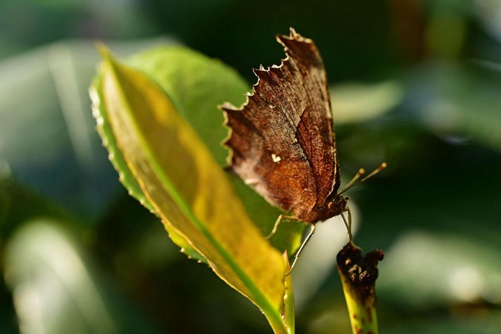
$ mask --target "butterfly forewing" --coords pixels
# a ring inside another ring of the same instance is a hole
[[[231,162],[233,170],[271,204],[291,213],[300,220],[313,223],[323,218],[317,211],[336,195],[339,185],[339,170],[334,138],[330,102],[324,65],[316,47],[312,41],[301,36],[292,29],[290,36],[278,36],[277,39],[285,48],[286,57],[279,66],[256,69],[255,72],[259,79],[247,101],[242,108],[236,108],[226,103],[222,108],[226,112],[227,126],[231,128],[230,135],[225,144],[231,149]]]

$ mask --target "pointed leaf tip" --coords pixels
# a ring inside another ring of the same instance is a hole
[[[279,254],[262,236],[256,227],[249,219],[222,170],[213,159],[202,141],[179,114],[175,104],[163,90],[142,73],[116,62],[107,49],[103,49],[104,65],[102,69],[100,108],[111,128],[105,135],[113,137],[117,150],[126,162],[117,168],[123,168],[137,180],[137,190],[151,206],[154,212],[162,218],[165,227],[173,239],[180,238],[185,251],[193,249],[205,259],[222,279],[259,306],[277,333],[287,333],[282,314],[284,295],[284,263]],[[172,159],[173,156],[184,158]]]

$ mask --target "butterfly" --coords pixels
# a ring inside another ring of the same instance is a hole
[[[310,232],[297,253],[292,269],[301,251],[313,233],[317,222],[323,221],[347,211],[348,198],[342,195],[347,186],[340,190],[340,168],[337,153],[327,77],[323,62],[318,50],[313,41],[300,35],[291,27],[289,36],[278,35],[277,40],[284,48],[286,56],[279,66],[262,67],[253,70],[258,80],[243,106],[238,108],[226,102],[222,107],[226,120],[225,125],[231,130],[224,144],[231,149],[229,159],[233,171],[271,204],[288,213],[279,217],[272,232],[275,232],[282,218],[292,219],[311,224]],[[360,170],[354,180],[359,178],[364,170]]]

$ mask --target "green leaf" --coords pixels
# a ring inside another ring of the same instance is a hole
[[[101,134],[109,147],[113,146],[116,152],[110,151],[115,157],[119,152],[124,160],[119,163],[115,162],[115,167],[122,173],[127,173],[138,181],[129,190],[139,198],[144,197],[144,203],[155,213],[160,216],[165,227],[170,234],[178,237],[203,257],[221,279],[248,298],[262,310],[276,333],[290,333],[292,329],[288,328],[284,322],[283,309],[285,289],[284,281],[285,265],[280,253],[272,247],[248,217],[242,204],[234,192],[224,172],[214,159],[204,143],[180,115],[177,105],[161,88],[140,72],[116,62],[107,52],[103,51],[103,61],[101,83],[95,85],[95,113],[98,123],[109,122],[109,128],[101,127]]]
[[[398,82],[392,81],[385,81],[374,84],[350,83],[341,84],[330,88],[330,93],[333,112],[336,124],[343,124],[361,122],[365,122],[380,117],[388,112],[402,101],[404,93],[402,86]]]
[[[291,268],[288,260],[288,256],[287,252],[284,252],[283,256],[287,271],[289,273],[285,278],[285,284],[284,307],[284,312],[283,310],[284,317],[283,319],[291,334],[295,332],[295,304],[293,287],[292,276],[290,273]]]
[[[226,102],[238,105],[245,102],[245,93],[250,90],[249,85],[239,76],[237,72],[217,60],[210,59],[200,53],[184,47],[160,47],[144,51],[130,59],[128,63],[145,73],[163,88],[167,92],[182,116],[196,131],[216,160],[222,166],[227,166],[228,151],[220,144],[228,134],[228,129],[223,126],[224,116],[218,106]],[[238,177],[229,173],[229,178],[239,198],[241,198],[251,219],[260,229],[263,235],[268,235],[281,212],[277,208],[273,207]],[[275,236],[271,241],[274,246],[282,252],[286,250],[289,254],[293,254],[300,246],[305,225],[295,222],[288,222],[281,225]]]
[[[110,285],[108,280],[104,279],[102,273],[97,269],[92,257],[81,242],[82,230],[76,229],[72,220],[48,218],[44,216],[36,216],[22,222],[2,249],[3,270],[6,274],[6,283],[15,297],[15,306],[19,328],[44,328],[45,333],[157,333],[152,325],[120,290]],[[2,333],[6,332],[2,323]],[[4,321],[10,322],[11,318]]]
[[[144,193],[134,175],[129,168],[113,134],[106,110],[105,105],[100,102],[104,99],[102,88],[102,76],[98,75],[94,80],[93,84],[90,89],[90,94],[93,101],[93,114],[97,121],[97,129],[102,139],[104,145],[107,149],[109,153],[109,158],[115,168],[118,172],[120,181],[128,190],[130,195],[135,198],[151,212],[160,217]],[[205,262],[205,258],[198,253],[188,242],[173,229],[166,228],[172,241],[181,248],[181,250],[191,258]]]
[[[210,59],[203,55],[190,49],[182,47],[161,47],[145,51],[131,58],[128,63],[146,74],[163,88],[176,106],[177,110],[203,140],[212,155],[221,166],[227,165],[228,151],[220,144],[228,134],[228,129],[223,126],[224,120],[223,112],[217,107],[226,101],[237,104],[245,103],[245,93],[250,90],[249,85],[233,70],[219,61]]]

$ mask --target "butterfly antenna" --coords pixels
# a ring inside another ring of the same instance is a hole
[[[365,169],[361,168],[360,168],[355,176],[344,186],[338,191],[338,194],[342,194],[343,193],[355,185],[362,175],[365,174]]]
[[[359,170],[355,176],[344,186],[341,189],[337,194],[341,194],[345,192],[351,188],[355,185],[363,182],[375,175],[387,167],[387,164],[388,163],[384,162],[369,174],[363,178],[361,179],[360,179],[363,174],[365,174],[365,169],[361,168]]]
[[[387,167],[387,163],[385,162],[383,162],[379,167],[374,170],[369,174],[363,178],[360,182],[364,182],[365,181],[371,177],[375,175],[386,168]]]

